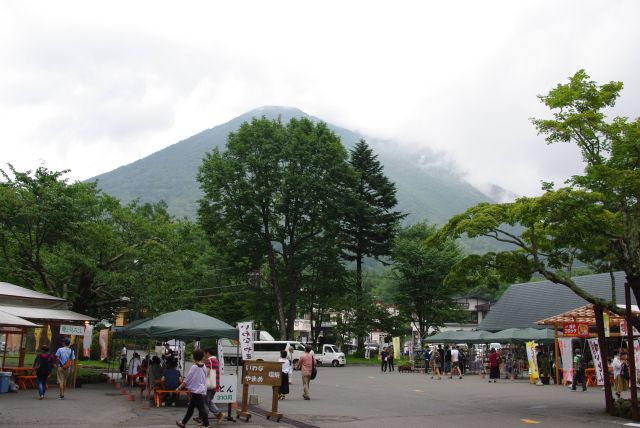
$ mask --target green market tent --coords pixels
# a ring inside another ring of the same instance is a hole
[[[179,310],[172,312],[163,314],[151,319],[138,323],[134,322],[124,328],[123,333],[125,336],[138,337],[173,339],[179,339],[184,340],[211,337],[238,339],[238,330],[230,325],[216,318],[197,312],[189,310]]]
[[[466,343],[469,338],[469,334],[474,332],[466,331],[444,331],[431,336],[427,336],[422,342],[429,343]]]
[[[510,328],[492,334],[490,337],[490,342],[503,343],[520,343],[530,341],[534,341],[544,343],[554,342],[554,335],[553,331],[549,329],[522,328]]]

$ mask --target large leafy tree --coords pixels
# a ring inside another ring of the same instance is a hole
[[[197,285],[193,280],[199,277],[192,264],[202,248],[192,247],[181,238],[193,235],[191,225],[172,223],[164,203],[141,205],[135,202],[123,207],[116,199],[99,192],[94,183],[67,182],[63,172],[57,172],[41,167],[34,171],[20,172],[9,166],[8,172],[2,171],[3,179],[0,183],[0,271],[3,277],[18,284],[70,300],[74,310],[97,316],[110,317],[115,309],[127,305],[136,312],[155,312],[174,308],[179,302],[177,290]]]
[[[323,123],[315,123],[307,119],[292,119],[287,125],[262,118],[242,125],[238,131],[229,135],[225,152],[215,150],[207,155],[197,175],[205,197],[200,201],[199,216],[201,223],[215,245],[222,244],[230,251],[252,262],[254,270],[259,271],[264,262],[268,269],[268,280],[271,287],[280,336],[284,338],[292,338],[302,275],[313,260],[319,241],[339,232],[338,226],[345,204],[346,184],[350,178],[346,152],[337,136]]]
[[[444,281],[450,271],[462,259],[462,252],[454,240],[438,238],[435,226],[422,222],[402,229],[393,244],[392,257],[392,267],[396,280],[396,292],[395,299],[401,314],[415,325],[422,336],[426,335],[429,329],[440,327],[447,322],[464,321],[465,313],[455,301],[455,296],[461,294],[466,288],[465,282]]]
[[[571,278],[572,267],[577,260],[600,270],[622,269],[638,300],[640,293],[640,119],[631,120],[619,116],[609,121],[603,112],[614,106],[623,86],[621,82],[612,82],[602,85],[596,83],[581,69],[564,84],[560,84],[546,95],[540,96],[540,100],[554,112],[551,119],[534,119],[533,123],[549,144],[564,142],[574,144],[580,149],[585,165],[584,173],[573,177],[557,190],[553,183],[544,183],[542,197],[521,198],[512,203],[502,204],[480,204],[451,219],[442,233],[453,238],[464,234],[472,237],[485,236],[512,244],[514,249],[476,259],[476,267],[483,264],[493,269],[500,266],[503,272],[537,272],[553,282],[566,286],[586,300],[617,313],[622,313],[613,302],[597,298],[578,287]],[[523,227],[522,233],[515,233],[507,225]]]
[[[406,216],[400,212],[394,210],[397,204],[395,184],[384,175],[383,167],[372,150],[364,140],[360,140],[351,151],[349,162],[356,175],[352,188],[353,200],[349,203],[343,228],[346,238],[344,246],[346,251],[345,258],[355,262],[355,275],[354,288],[356,325],[361,326],[356,332],[359,348],[363,350],[364,344],[363,338],[369,326],[367,320],[371,319],[366,303],[365,292],[363,284],[363,263],[366,257],[378,260],[389,255],[391,251],[391,244],[397,232],[400,220]]]

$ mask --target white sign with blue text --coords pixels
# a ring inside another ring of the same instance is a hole
[[[84,336],[85,331],[85,327],[82,325],[66,325],[62,324],[61,326],[60,324],[60,335],[76,335]]]

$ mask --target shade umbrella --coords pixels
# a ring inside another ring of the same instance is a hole
[[[131,324],[124,329],[124,334],[128,336],[154,338],[191,339],[211,337],[218,337],[234,339],[238,339],[238,330],[225,322],[213,317],[197,312],[189,310],[179,310],[172,312],[163,314],[141,323],[135,325]]]

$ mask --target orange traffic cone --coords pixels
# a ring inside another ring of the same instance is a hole
[[[120,395],[127,395],[127,392],[125,388],[120,388]]]
[[[142,399],[142,409],[144,410],[148,410],[150,409],[149,400]]]
[[[128,394],[127,400],[130,401],[135,401],[135,397],[134,394]]]

